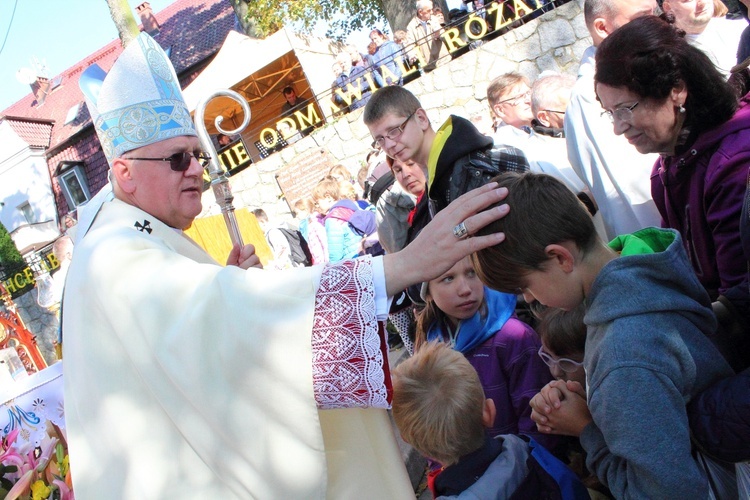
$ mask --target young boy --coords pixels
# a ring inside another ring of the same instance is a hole
[[[503,174],[496,180],[510,191],[506,200],[511,210],[501,222],[491,224],[483,233],[505,231],[505,242],[475,254],[478,274],[487,285],[502,291],[520,291],[527,301],[570,310],[585,301],[587,333],[584,361],[587,385],[586,393],[575,383],[552,382],[532,401],[533,415],[541,431],[578,436],[587,454],[587,465],[617,498],[708,498],[708,483],[692,456],[686,403],[713,382],[733,372],[709,339],[717,326],[709,298],[693,272],[676,230],[649,228],[615,239],[608,247],[598,237],[587,210],[562,183],[545,174]]]
[[[463,494],[472,498],[557,498],[589,498],[584,487],[569,469],[538,444],[515,435],[501,435],[493,439],[486,436],[485,429],[494,423],[496,409],[492,399],[486,399],[476,371],[464,356],[446,343],[432,342],[425,345],[393,370],[393,417],[403,439],[424,455],[440,463],[444,467],[431,482],[430,486],[435,497]]]
[[[432,214],[444,208],[457,197],[474,188],[487,183],[493,176],[506,171],[527,171],[529,167],[528,161],[521,150],[505,145],[494,146],[492,138],[481,134],[469,120],[451,115],[438,130],[434,131],[425,111],[418,100],[411,92],[400,86],[387,86],[375,92],[365,108],[363,119],[376,143],[392,158],[404,161],[413,160],[421,166],[428,181],[427,191]]]

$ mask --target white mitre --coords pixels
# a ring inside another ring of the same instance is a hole
[[[103,150],[108,162],[128,151],[160,141],[179,136],[197,136],[191,117],[184,100],[175,71],[167,55],[153,38],[143,32],[128,45],[107,74],[97,65],[92,65],[83,72],[79,81],[79,85],[83,93]]]
[[[110,166],[112,160],[133,149],[178,136],[198,136],[184,100],[175,71],[167,55],[155,40],[146,33],[141,33],[126,48],[114,64],[108,74],[97,65],[90,66],[81,75],[79,85],[83,93],[104,153]],[[111,184],[107,184],[88,203],[79,207],[78,218],[74,239],[76,243],[86,234],[103,203],[113,198]]]

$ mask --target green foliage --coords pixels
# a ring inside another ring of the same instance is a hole
[[[251,20],[258,35],[267,36],[279,30],[285,25],[295,24],[304,33],[310,33],[316,22],[323,21],[330,24],[326,36],[335,40],[343,40],[349,33],[364,28],[373,27],[384,22],[385,17],[381,0],[254,0],[247,3],[247,9],[246,20]]]
[[[6,267],[13,267],[25,265],[25,261],[23,259],[10,235],[4,225],[0,222],[0,264]]]

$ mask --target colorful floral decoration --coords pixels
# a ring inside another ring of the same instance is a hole
[[[38,446],[16,442],[20,431],[15,429],[2,439],[0,455],[0,498],[7,500],[53,500],[74,500],[67,449],[67,445],[63,431],[53,423],[47,422],[47,435]]]
[[[71,480],[64,418],[62,361],[7,386],[0,387],[0,500],[63,500],[74,499]]]

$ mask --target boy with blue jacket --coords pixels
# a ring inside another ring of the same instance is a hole
[[[585,302],[587,334],[584,359],[587,387],[585,391],[576,383],[552,382],[532,401],[533,417],[541,431],[578,436],[587,453],[587,465],[616,498],[707,498],[709,491],[707,480],[692,455],[686,403],[709,385],[733,372],[709,339],[717,327],[709,298],[695,276],[676,230],[647,228],[630,235],[620,236],[607,245],[599,239],[587,210],[565,186],[550,176],[535,174],[504,174],[495,179],[510,192],[505,202],[511,207],[508,216],[484,229],[483,234],[505,231],[506,241],[475,254],[477,273],[486,284],[501,291],[519,291],[527,301],[570,310]]]

